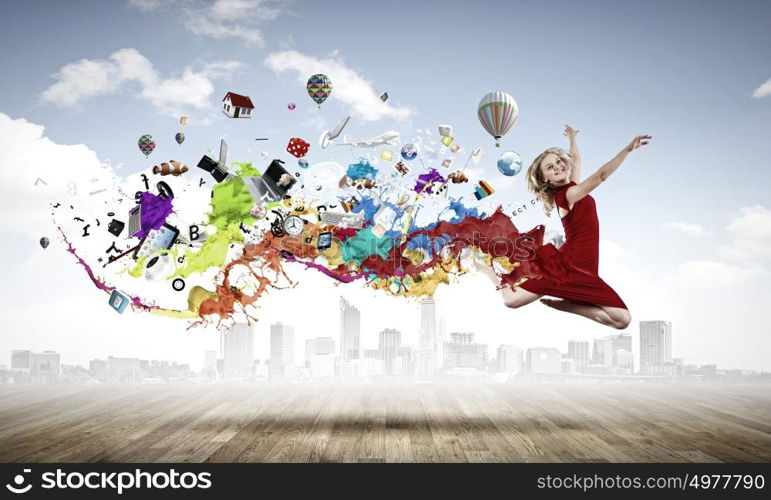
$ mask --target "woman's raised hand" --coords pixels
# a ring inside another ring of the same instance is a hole
[[[569,125],[566,124],[563,133],[570,141],[574,140],[576,136],[579,132],[579,130],[574,129]]]
[[[626,152],[631,152],[640,147],[648,144],[652,138],[652,136],[646,135],[641,135],[635,137],[625,149]]]

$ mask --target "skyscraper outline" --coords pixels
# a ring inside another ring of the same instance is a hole
[[[640,373],[645,374],[650,374],[654,372],[653,367],[658,364],[672,362],[672,323],[669,321],[659,320],[639,321],[640,343]]]
[[[361,347],[360,343],[361,333],[361,316],[360,311],[342,296],[340,296],[340,352],[343,362],[361,358]]]

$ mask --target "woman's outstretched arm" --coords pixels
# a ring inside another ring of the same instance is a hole
[[[572,167],[570,178],[571,181],[578,183],[581,181],[581,159],[576,140],[579,130],[574,129],[569,125],[565,125],[565,129],[563,133],[569,140],[569,154],[571,159]]]
[[[587,195],[608,178],[623,162],[629,153],[640,147],[649,143],[652,137],[648,135],[637,136],[612,159],[602,166],[594,173],[585,180],[569,188],[566,192],[566,197],[570,207]]]

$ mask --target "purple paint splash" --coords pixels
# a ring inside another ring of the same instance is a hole
[[[85,270],[87,274],[95,286],[99,289],[109,293],[110,293],[117,288],[107,284],[94,274],[92,269],[77,253],[75,249],[69,241],[60,226],[57,226],[57,228],[67,246],[66,250],[74,256],[75,256],[78,262]],[[139,297],[129,296],[131,301],[134,306],[147,310],[158,309],[158,306],[145,304]]]
[[[338,274],[324,266],[321,265],[314,262],[302,261],[298,260],[295,256],[288,252],[281,252],[282,258],[289,262],[297,262],[303,264],[308,268],[315,269],[324,274],[343,283],[350,283],[365,276],[364,273],[350,274]]]
[[[433,185],[443,184],[447,182],[445,178],[434,168],[429,168],[431,169],[427,172],[418,176],[416,184],[413,189],[416,193],[425,192],[429,194],[432,194]]]
[[[146,237],[150,230],[156,230],[161,228],[170,214],[173,213],[172,198],[165,198],[158,196],[146,191],[139,193],[139,199],[141,219],[141,230],[135,235],[140,239]]]

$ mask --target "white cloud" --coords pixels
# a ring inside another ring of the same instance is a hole
[[[761,98],[766,96],[771,95],[771,78],[765,82],[755,89],[751,97],[757,98]]]
[[[3,208],[0,212],[0,227],[4,230],[30,235],[54,237],[50,202],[55,199],[64,203],[75,196],[79,197],[79,206],[84,208],[104,206],[104,200],[98,196],[89,196],[88,193],[102,189],[113,190],[117,179],[113,168],[101,164],[95,152],[83,145],[59,145],[44,136],[44,127],[21,119],[13,119],[0,112],[0,164],[14,167],[0,169],[0,203]]]
[[[66,65],[52,76],[58,81],[45,90],[42,95],[43,100],[65,106],[74,106],[92,97],[115,93],[126,81],[135,80],[146,86],[151,84],[158,78],[150,62],[135,49],[128,48],[116,51],[106,60],[93,60],[83,59]]]
[[[127,90],[130,84],[138,85],[141,89],[138,95],[155,106],[161,112],[174,116],[192,109],[203,109],[209,105],[209,100],[214,90],[213,81],[241,68],[241,63],[234,61],[216,61],[205,64],[201,69],[195,70],[189,67],[185,68],[180,76],[164,78],[153,66],[151,62],[134,48],[124,48],[115,52],[107,59],[95,60],[83,59],[66,65],[53,75],[57,81],[45,90],[41,97],[45,101],[64,106],[76,106],[94,97],[118,93]]]
[[[263,63],[277,75],[286,71],[292,71],[296,73],[296,81],[305,85],[310,76],[317,73],[323,73],[329,76],[333,86],[330,98],[338,100],[349,106],[352,114],[365,121],[375,121],[386,118],[401,120],[408,118],[413,112],[408,108],[393,106],[380,100],[379,96],[380,92],[375,90],[370,82],[354,70],[348,67],[336,52],[326,58],[315,58],[292,50],[270,53]]]
[[[248,45],[263,47],[265,44],[261,31],[242,26],[235,24],[229,24],[221,22],[212,22],[209,18],[193,16],[189,17],[185,25],[189,31],[197,35],[208,36],[217,39],[235,38],[240,39]]]
[[[212,18],[224,21],[235,21],[243,19],[247,17],[257,21],[272,21],[279,17],[283,11],[281,6],[288,2],[281,2],[261,0],[217,0],[207,9]]]
[[[173,2],[166,1],[162,0],[129,0],[129,5],[138,9],[146,12],[155,10],[161,7],[165,4],[169,4]]]
[[[755,278],[769,274],[763,260],[771,256],[771,211],[759,205],[741,208],[738,215],[731,220],[726,228],[733,236],[732,244],[721,247],[717,253],[721,260],[709,259],[686,261],[678,267],[676,273],[668,279],[680,285],[693,289],[708,289],[736,287],[747,284]],[[669,227],[694,236],[706,234],[700,225],[674,222],[665,224],[661,227]]]
[[[173,17],[183,23],[187,30],[197,35],[206,36],[218,39],[238,39],[250,46],[261,47],[265,45],[261,27],[264,23],[275,20],[283,14],[290,13],[286,8],[292,0],[217,0],[203,3],[191,0],[170,0],[164,2],[160,0],[130,0],[129,4],[143,12],[157,11],[163,8],[174,9],[172,13]]]
[[[734,218],[729,224],[727,228],[734,236],[734,248],[729,253],[734,256],[755,259],[771,257],[771,210],[759,205],[751,207],[744,207],[740,209],[740,215]]]
[[[741,267],[720,261],[710,260],[687,261],[678,267],[674,280],[681,286],[698,290],[731,288],[745,285],[754,279],[768,273],[760,266],[751,266]]]
[[[708,234],[706,230],[702,226],[698,224],[685,223],[681,222],[670,222],[662,224],[662,228],[667,229],[672,229],[676,231],[680,232],[689,236],[698,237]]]
[[[197,109],[201,109],[206,107],[214,90],[214,86],[211,80],[203,74],[193,72],[188,68],[183,73],[182,77],[164,80],[151,87],[145,87],[142,91],[142,97],[150,102],[157,108],[163,110],[181,107],[185,108],[190,107]]]

